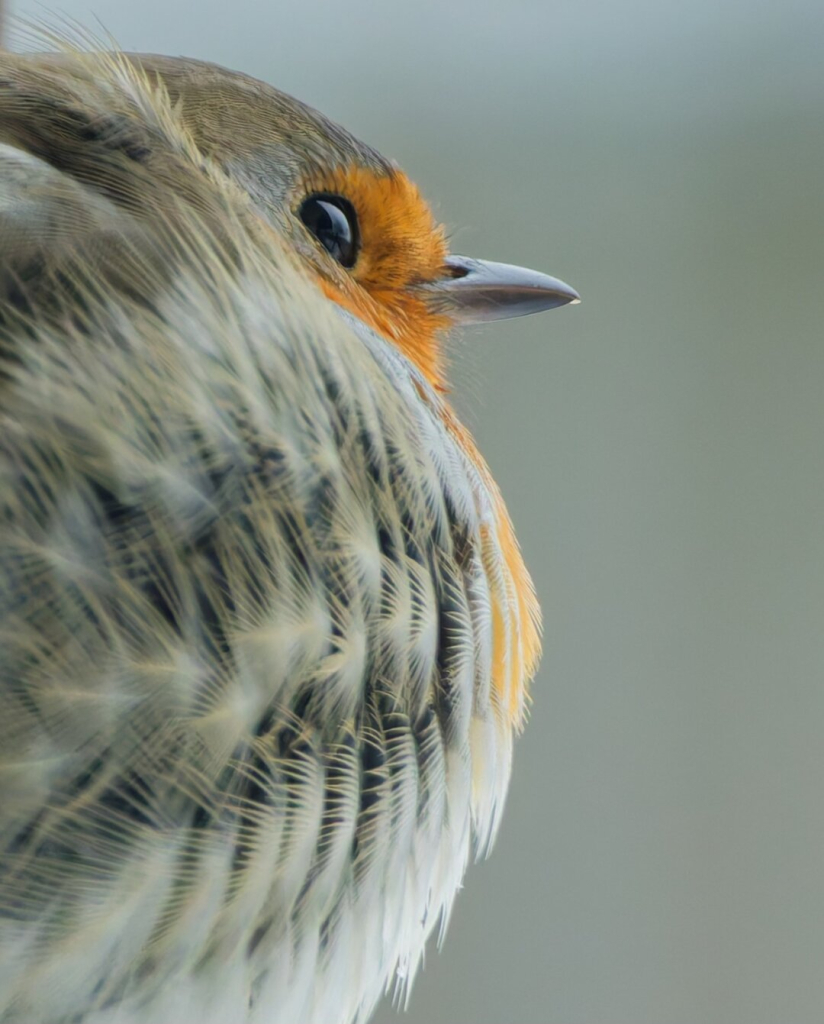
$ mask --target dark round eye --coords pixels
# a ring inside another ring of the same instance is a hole
[[[336,261],[348,269],[354,266],[358,255],[359,241],[357,218],[354,208],[349,201],[340,196],[328,194],[316,194],[307,198],[300,207],[299,215],[304,224]]]

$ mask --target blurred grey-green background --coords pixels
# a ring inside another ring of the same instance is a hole
[[[583,293],[583,305],[465,335],[453,345],[455,396],[507,498],[545,609],[545,653],[528,730],[519,744],[509,805],[493,858],[470,872],[440,955],[433,949],[413,991],[407,1024],[656,1024],[818,1022],[824,1019],[824,119],[824,3],[787,0],[625,0],[476,0],[472,3],[303,0],[64,0],[59,10],[93,28],[95,15],[125,48],[204,57],[249,72],[317,106],[400,162],[431,197],[459,252],[534,266],[563,277]],[[42,19],[43,6],[12,0],[12,13]],[[387,1003],[378,1014],[380,1024],[398,1019]]]

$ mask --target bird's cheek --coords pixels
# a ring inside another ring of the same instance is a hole
[[[355,286],[343,288],[323,278],[320,283],[323,293],[334,302],[351,313],[373,330],[393,341],[392,335],[393,325],[390,318],[382,313],[380,307],[362,288]]]
[[[320,283],[325,295],[351,313],[393,344],[416,365],[433,386],[440,390],[445,389],[442,371],[441,339],[451,325],[448,316],[433,311],[424,299],[414,293],[398,289],[380,291],[374,294],[355,284],[345,290],[325,280]]]

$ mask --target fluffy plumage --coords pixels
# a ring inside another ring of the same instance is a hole
[[[431,929],[447,914],[471,852],[486,850],[496,828],[509,777],[512,732],[522,716],[523,686],[537,654],[534,600],[497,489],[426,371],[408,352],[328,300],[334,278],[288,218],[294,182],[351,161],[382,175],[395,173],[384,160],[315,113],[263,85],[193,63],[68,53],[54,57],[0,59],[0,1021],[99,1024],[178,1021],[324,1023],[363,1020],[387,984],[410,982]],[[230,160],[209,133],[208,90],[220,80],[225,110],[236,104],[247,127]]]

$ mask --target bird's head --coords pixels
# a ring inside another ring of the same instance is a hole
[[[200,150],[219,163],[283,232],[316,275],[325,294],[394,344],[419,367],[433,385],[443,389],[442,340],[452,326],[523,315],[578,301],[577,293],[564,283],[537,271],[449,254],[444,231],[414,184],[393,164],[310,107],[261,82],[215,66],[194,61],[141,56],[134,58],[149,75],[158,74]]]

